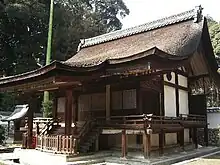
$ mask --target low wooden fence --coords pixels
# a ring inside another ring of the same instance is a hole
[[[61,136],[63,135],[51,136],[43,135],[41,136],[37,136],[36,139],[36,149],[44,151],[56,153],[69,154],[77,154],[77,140],[71,136]]]

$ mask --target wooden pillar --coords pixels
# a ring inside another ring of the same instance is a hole
[[[55,92],[54,95],[53,104],[52,115],[55,120],[57,117],[57,98],[58,100],[57,96],[57,92]]]
[[[110,115],[111,103],[111,89],[110,85],[106,85],[106,120],[109,120],[110,119]]]
[[[146,131],[143,135],[143,140],[144,152],[144,156],[145,158],[149,158],[150,157],[151,147],[151,135],[146,133]]]
[[[198,147],[198,141],[197,132],[197,128],[193,128],[193,141],[195,145],[196,150]]]
[[[126,157],[127,155],[127,143],[126,134],[126,130],[124,130],[126,129],[122,130],[122,143],[121,141],[122,147],[121,145],[122,149],[122,157]]]
[[[73,97],[73,92],[71,88],[67,89],[66,90],[66,100],[65,115],[65,135],[69,135],[71,134],[72,122],[72,113]]]
[[[183,150],[184,150],[184,130],[183,128],[180,132],[179,136],[181,137],[179,137],[180,141],[180,145]]]
[[[76,124],[78,120],[78,99],[79,95],[76,93],[74,93],[73,96],[74,96],[73,99],[74,99],[73,104],[72,111],[73,115],[72,113],[72,119],[73,121],[71,122],[75,123],[74,126],[73,130],[73,134],[76,134],[77,128],[77,124]]]
[[[160,89],[161,87],[160,100],[160,116],[164,116],[165,115],[164,102],[164,82],[163,73],[161,76],[161,84]]]
[[[208,128],[207,124],[204,128],[204,140],[205,146],[208,146]]]
[[[7,127],[8,134],[8,138],[10,134],[10,121],[8,121],[8,129]]]
[[[161,132],[159,134],[159,151],[160,155],[163,155],[164,153],[165,137],[165,134],[163,130],[161,130]]]
[[[27,148],[31,149],[32,148],[33,134],[33,119],[34,111],[36,107],[35,102],[36,104],[36,101],[34,97],[35,96],[31,96],[29,100],[29,108],[27,113],[28,119],[28,131],[27,136],[28,134],[27,139]]]

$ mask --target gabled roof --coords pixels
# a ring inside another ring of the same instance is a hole
[[[83,40],[81,40],[78,53],[64,63],[71,66],[84,67],[90,67],[94,66],[99,65],[107,61],[117,59],[123,58],[127,58],[134,55],[148,50],[155,47],[166,53],[179,56],[192,54],[196,49],[198,45],[200,40],[204,22],[204,20],[201,14],[202,9],[200,5],[194,9],[185,12],[161,19],[141,25],[130,28],[109,33],[95,37]]]

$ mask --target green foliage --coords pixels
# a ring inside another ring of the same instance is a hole
[[[5,139],[5,129],[1,124],[0,126],[0,144],[2,144]]]
[[[220,24],[212,19],[211,17],[208,17],[208,23],[209,31],[211,39],[214,52],[217,57],[220,57]]]
[[[37,68],[39,63],[45,65],[45,59],[48,30],[49,12],[50,1],[36,0],[7,0],[0,11],[0,71],[7,75],[11,75],[28,71]],[[130,13],[129,11],[123,2],[123,0],[55,0],[54,5],[53,41],[52,42],[52,60],[64,60],[75,54],[80,38],[87,38],[115,30],[120,29],[122,26],[118,16],[123,17]]]
[[[13,109],[15,104],[16,104],[16,96],[14,94],[8,93],[0,93],[0,111],[11,111],[15,110]]]
[[[53,101],[49,100],[50,101],[43,102],[42,104],[44,115],[44,117],[52,117],[52,111],[53,105]]]
[[[0,76],[3,74],[7,76],[21,73],[36,69],[45,64],[49,18],[50,4],[50,0],[1,0],[0,3]],[[91,37],[122,28],[122,23],[120,22],[119,17],[124,17],[129,14],[129,11],[122,0],[54,0],[54,13],[52,45],[52,60],[65,60],[75,54],[80,39]],[[10,109],[12,103],[9,97],[3,94],[0,96],[1,102],[1,109]]]

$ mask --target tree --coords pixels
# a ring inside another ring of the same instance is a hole
[[[213,19],[212,17],[208,16],[207,17],[209,30],[210,36],[212,43],[213,49],[216,59],[219,65],[220,63],[220,24]],[[213,83],[210,89],[210,93],[208,97],[207,98],[207,105],[210,106],[220,106],[219,93],[220,95],[219,88]]]
[[[45,64],[45,60],[49,15],[50,1],[40,0],[1,0],[0,3],[0,75],[13,75],[29,71],[40,67]],[[79,41],[79,39],[91,37],[108,32],[120,29],[122,25],[118,17],[124,17],[129,14],[129,11],[122,0],[55,0],[54,5],[53,41],[52,42],[52,60],[65,60],[73,56],[76,52]],[[0,99],[5,101],[0,101],[0,105],[7,102],[8,95],[1,94]],[[5,109],[5,106],[1,108]]]
[[[209,31],[212,43],[214,53],[216,56],[218,61],[219,61],[220,55],[220,24],[214,20],[212,19],[214,18],[208,17],[208,23]]]
[[[39,64],[44,64],[45,62],[46,47],[50,1],[36,0],[8,0],[0,17],[0,51],[1,49],[0,71],[4,72],[7,75],[11,75],[28,71],[37,68]],[[55,0],[54,9],[53,43],[52,44],[52,56],[53,60],[65,60],[75,54],[80,38],[87,38],[115,30],[120,29],[122,25],[117,15],[123,17],[130,13],[122,0]]]

